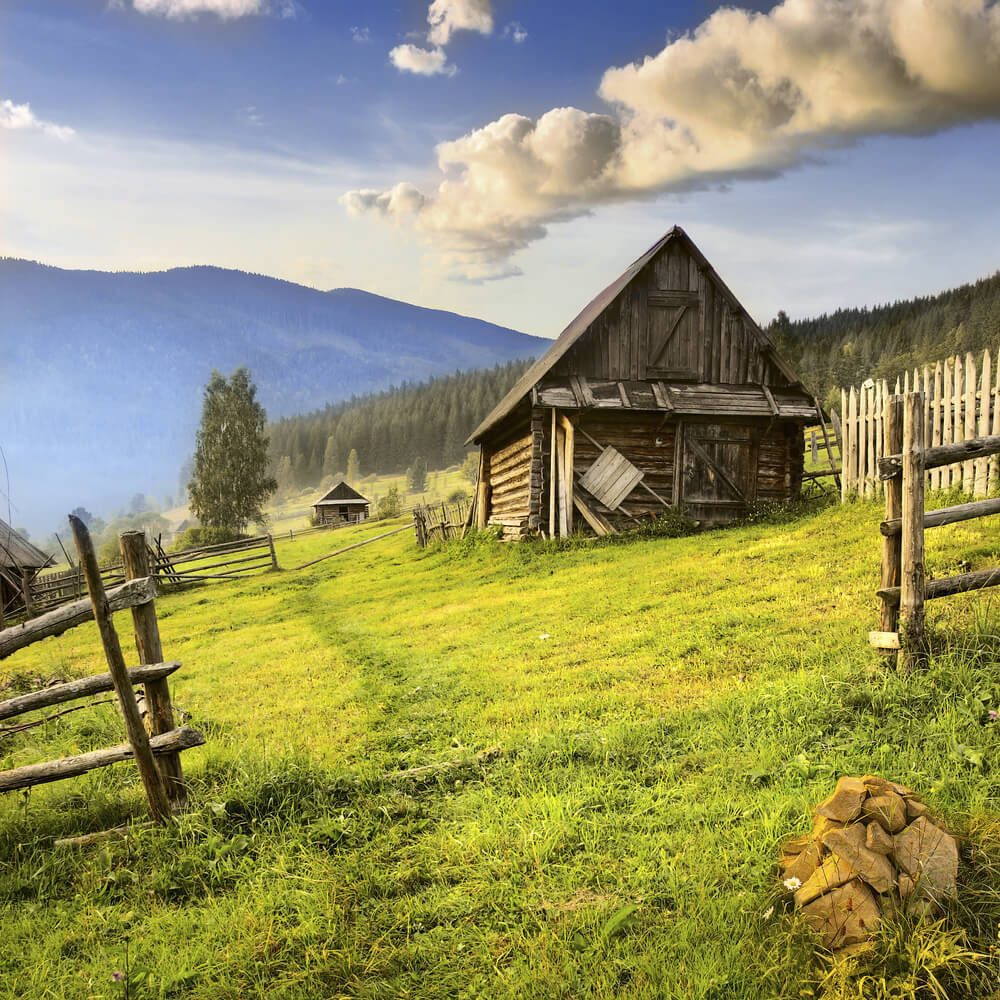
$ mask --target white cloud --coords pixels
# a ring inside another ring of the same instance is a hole
[[[428,41],[436,46],[443,46],[448,44],[453,33],[460,30],[474,31],[484,35],[490,35],[493,30],[493,13],[491,0],[433,0],[429,7],[427,18],[430,29],[428,33]]]
[[[269,12],[270,4],[265,0],[133,0],[133,6],[138,13],[158,15],[173,19],[183,19],[205,13],[216,14],[220,19],[229,20],[251,15],[259,15]],[[279,5],[279,12],[282,17],[289,16],[289,9],[294,14],[294,7],[286,2]]]
[[[534,120],[513,113],[437,148],[441,182],[403,217],[462,275],[481,278],[515,273],[510,256],[545,234],[547,225],[584,214],[598,204],[776,173],[804,162],[817,152],[881,133],[922,134],[967,122],[1000,116],[1000,5],[987,0],[786,0],[765,15],[722,7],[691,34],[669,41],[657,55],[605,72],[598,94],[613,107],[614,115],[595,114],[573,108],[557,108]],[[398,218],[391,192],[358,200],[353,192],[342,200],[354,211]]]
[[[398,70],[422,75],[444,75],[453,76],[457,71],[455,66],[447,63],[447,57],[445,51],[441,48],[426,49],[408,43],[397,46],[390,51],[389,56],[391,62]]]
[[[17,104],[8,99],[0,101],[0,129],[38,131],[64,141],[71,139],[75,135],[75,131],[72,127],[58,125],[38,118],[31,109],[29,103]]]
[[[360,43],[365,43],[370,41],[371,37],[370,27],[365,26],[353,26],[350,30],[353,41]]]
[[[524,42],[528,37],[528,32],[520,22],[514,21],[507,24],[504,29],[502,37],[511,39],[514,43],[519,44]]]

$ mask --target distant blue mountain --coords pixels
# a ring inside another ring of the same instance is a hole
[[[62,269],[11,258],[0,259],[0,440],[9,466],[15,523],[45,531],[77,504],[103,510],[122,503],[137,490],[157,495],[176,492],[178,467],[193,448],[204,383],[213,367],[227,373],[241,364],[250,368],[269,418],[304,412],[333,401],[438,374],[489,366],[501,361],[539,356],[550,341],[449,312],[424,308],[354,289],[321,291],[274,278],[213,267],[180,268],[154,273],[117,273]]]

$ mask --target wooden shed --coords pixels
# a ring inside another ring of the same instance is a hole
[[[502,526],[504,538],[519,538],[537,532],[558,537],[579,528],[604,533],[673,507],[704,523],[720,523],[740,517],[754,501],[789,501],[799,495],[803,469],[803,425],[819,418],[814,398],[683,230],[675,226],[585,307],[466,441],[481,447],[476,524]]]
[[[354,523],[368,519],[371,501],[361,495],[342,480],[313,506],[315,513],[315,523],[319,525]]]
[[[24,594],[25,584],[40,570],[52,562],[51,557],[33,545],[0,519],[0,629],[4,626],[6,619],[23,613],[25,609]]]

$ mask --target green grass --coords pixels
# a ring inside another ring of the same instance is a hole
[[[229,998],[566,997],[688,998],[930,997],[933,976],[947,997],[997,996],[997,968],[988,956],[1000,923],[997,730],[987,710],[1000,707],[1000,623],[987,597],[966,596],[930,606],[935,656],[928,671],[908,676],[882,670],[866,641],[876,619],[879,509],[860,503],[683,538],[504,546],[484,536],[419,552],[406,532],[292,574],[289,570],[166,596],[158,602],[165,654],[185,664],[170,682],[175,701],[208,736],[208,746],[184,754],[193,807],[176,825],[75,854],[51,849],[52,839],[143,817],[142,793],[130,764],[0,800],[0,997],[120,997],[110,973],[123,967],[128,935],[133,997]],[[963,839],[962,904],[941,924],[908,937],[891,927],[867,979],[833,980],[775,889],[775,853],[782,838],[807,826],[809,811],[840,773],[882,772],[917,788]],[[120,741],[121,721],[101,706],[0,742],[0,768]],[[93,625],[16,653],[0,667],[19,686],[103,670]],[[929,532],[928,568],[941,576],[965,558],[977,566],[1000,562],[1000,543],[987,519]],[[278,542],[283,568],[393,527],[385,522]],[[462,766],[413,780],[386,777],[387,772],[453,759]],[[474,754],[495,744],[503,755],[478,764]],[[128,650],[128,616],[116,618]]]

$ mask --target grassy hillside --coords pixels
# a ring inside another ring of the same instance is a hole
[[[184,755],[194,808],[175,825],[74,855],[51,850],[51,839],[143,816],[141,790],[129,765],[0,800],[0,996],[117,997],[127,934],[137,996],[198,998],[461,997],[796,998],[818,996],[826,969],[774,890],[777,843],[807,825],[809,811],[842,772],[876,772],[911,783],[964,838],[961,912],[917,936],[922,949],[891,941],[874,975],[895,981],[896,993],[857,983],[839,996],[929,996],[930,974],[949,998],[996,995],[996,967],[984,958],[973,982],[962,950],[989,953],[1000,919],[997,730],[987,712],[1000,706],[997,621],[988,598],[967,596],[931,606],[937,656],[928,672],[906,677],[880,670],[865,638],[875,619],[879,509],[861,504],[677,539],[506,547],[483,539],[419,552],[407,532],[298,573],[284,571],[160,599],[165,654],[185,662],[172,685],[175,701],[208,736],[208,746]],[[122,722],[105,706],[0,742],[2,768],[119,740]],[[17,686],[102,670],[94,626],[86,626],[13,655],[0,669]],[[940,575],[965,558],[975,567],[1000,560],[990,522],[969,522],[929,534],[928,568]],[[383,523],[280,543],[279,560],[286,567],[386,528]],[[385,777],[398,769],[457,759],[465,766],[412,779]],[[475,763],[474,754],[496,745],[501,754]]]

